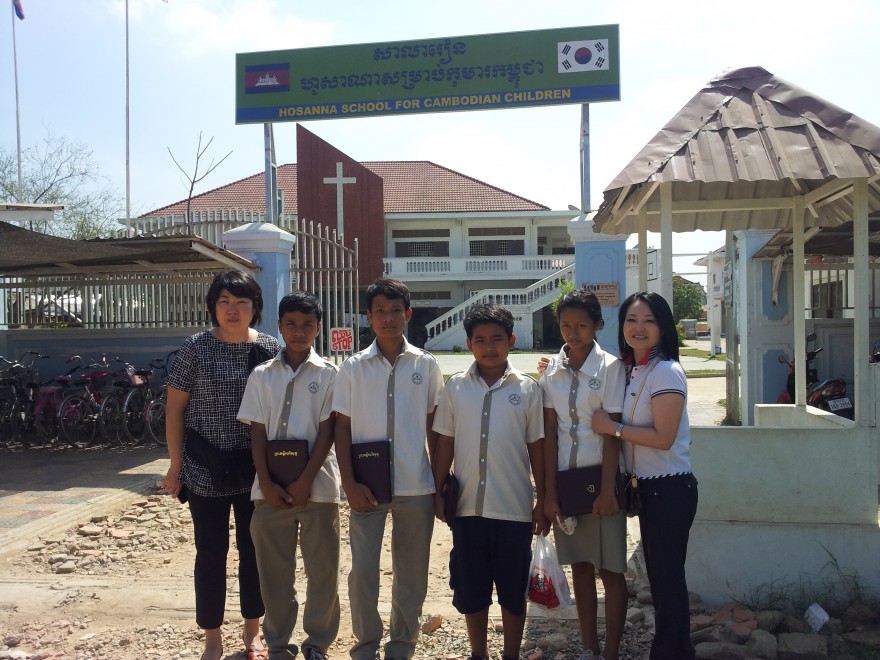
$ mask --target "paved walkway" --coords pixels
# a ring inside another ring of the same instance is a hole
[[[128,450],[98,448],[85,450],[56,450],[38,449],[0,452],[0,555],[26,548],[40,537],[48,538],[61,534],[93,516],[121,509],[141,495],[154,492],[154,485],[163,477],[168,465],[166,449],[157,447],[141,447]],[[724,377],[690,378],[688,409],[692,426],[719,424],[725,412],[716,402],[725,396]],[[472,359],[469,353],[439,356],[444,373],[449,374],[468,368]],[[534,374],[537,354],[513,354],[510,361],[519,369]],[[724,360],[696,361],[720,367],[719,376],[723,374]],[[703,365],[691,366],[684,358],[685,369],[704,369]]]

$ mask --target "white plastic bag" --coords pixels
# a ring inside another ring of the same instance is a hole
[[[554,546],[545,535],[537,535],[530,568],[527,595],[527,599],[535,604],[550,610],[562,609],[571,607],[572,603],[568,584],[564,573],[559,563]]]
[[[829,619],[828,613],[817,603],[812,603],[807,609],[805,613],[804,618],[810,626],[812,633],[816,634]]]
[[[575,516],[560,517],[560,514],[557,514],[555,522],[556,522],[557,528],[567,535],[573,535],[577,525],[577,520]]]

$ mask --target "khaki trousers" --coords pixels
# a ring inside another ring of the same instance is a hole
[[[380,579],[380,557],[386,519],[389,511],[392,519],[392,595],[389,637],[384,649],[385,658],[409,658],[413,656],[419,632],[419,621],[427,590],[430,547],[434,521],[433,494],[394,497],[391,503],[381,505],[366,513],[351,511],[350,536],[352,567],[348,580],[353,633],[357,641],[350,651],[352,660],[373,660],[377,657],[384,630],[378,607]]]
[[[263,634],[271,660],[295,657],[299,649],[294,641],[294,633],[299,607],[295,582],[297,542],[300,548],[307,582],[302,627],[306,636],[302,643],[303,649],[311,647],[325,654],[337,636],[340,619],[340,604],[338,592],[338,580],[340,552],[339,504],[308,502],[305,506],[283,509],[274,507],[259,499],[255,504],[250,530],[255,548],[261,591],[266,611],[263,623]]]

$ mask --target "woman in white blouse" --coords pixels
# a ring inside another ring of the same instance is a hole
[[[689,532],[697,509],[697,482],[691,471],[689,454],[690,432],[686,406],[687,384],[685,373],[680,364],[676,328],[668,303],[658,293],[640,292],[629,296],[620,307],[618,342],[627,377],[622,423],[615,422],[603,411],[597,411],[592,417],[592,430],[597,433],[615,435],[622,439],[625,469],[636,475],[643,505],[639,518],[642,544],[655,610],[655,635],[650,654],[652,660],[692,659],[696,656],[689,632],[689,607],[685,568]]]

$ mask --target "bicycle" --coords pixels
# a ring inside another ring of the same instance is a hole
[[[65,363],[79,362],[64,374],[33,386],[36,391],[33,412],[33,423],[36,435],[44,445],[53,444],[59,437],[58,412],[60,405],[66,396],[75,372],[85,367],[85,363],[80,356],[71,356]]]
[[[10,361],[0,355],[0,363],[4,365],[0,374],[0,445],[4,446],[17,442],[27,445],[30,431],[33,427],[34,392],[36,388],[34,381],[37,377],[36,361],[45,357],[34,351],[26,351],[18,361]]]
[[[114,379],[112,386],[103,388],[100,393],[101,402],[98,412],[98,419],[101,435],[110,444],[121,446],[125,444],[128,437],[128,427],[125,403],[131,393],[145,382],[144,372],[137,369],[132,365],[116,358],[114,362],[121,362],[124,366],[113,374]]]
[[[103,392],[108,390],[114,377],[107,363],[105,353],[99,363],[93,363],[87,366],[90,371],[84,371],[81,378],[74,383],[79,389],[63,398],[58,408],[57,420],[61,438],[73,447],[89,446],[93,443],[99,424],[99,411],[103,398]]]
[[[159,370],[162,374],[163,381],[167,378],[168,368],[172,358],[177,354],[177,349],[168,353],[166,357],[153,359],[149,364],[150,369],[135,371],[135,375],[143,377],[144,381],[140,384],[134,386],[126,397],[123,410],[126,422],[126,432],[133,443],[137,444],[142,442],[148,435],[156,444],[163,445],[167,444],[164,438],[165,401],[167,396],[166,386],[154,387],[153,382],[154,371]]]

